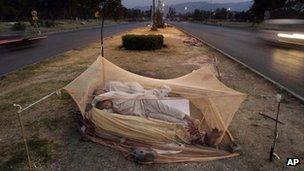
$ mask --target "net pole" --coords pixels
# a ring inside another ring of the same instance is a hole
[[[59,95],[60,93],[60,89],[58,92],[58,90],[46,96],[35,102],[24,108],[22,108],[22,106],[18,104],[14,104],[12,105],[18,108],[19,108],[17,112],[18,116],[18,120],[20,127],[23,141],[26,151],[27,159],[27,163],[29,170],[30,171],[34,170],[33,169],[33,165],[32,164],[30,155],[28,146],[26,137],[26,133],[24,127],[21,116],[21,113],[26,110],[37,104],[53,95],[55,93]]]
[[[101,56],[104,57],[104,37],[103,33],[104,23],[104,17],[102,14],[101,19]]]
[[[274,137],[270,152],[269,158],[269,162],[272,162],[273,160],[274,152],[276,144],[276,142],[278,138],[278,130],[277,132],[278,126],[278,122],[280,110],[281,102],[281,97],[282,99],[281,95],[277,95],[276,99],[278,103],[277,107],[275,128],[274,133]]]
[[[25,146],[27,157],[28,167],[30,171],[34,170],[33,169],[31,161],[30,156],[29,150],[26,138],[25,130],[23,125],[21,117],[21,113],[20,110],[16,113],[18,113],[18,119],[21,130],[23,141],[23,142]]]

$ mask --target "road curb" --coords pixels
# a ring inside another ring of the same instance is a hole
[[[238,63],[244,66],[255,73],[261,76],[265,79],[269,81],[280,88],[283,89],[297,98],[303,102],[304,102],[304,97],[302,97],[286,87],[277,82],[273,80],[267,76],[254,69],[246,64],[242,62],[225,52],[217,48],[211,44],[192,34],[177,26],[173,24],[172,24],[174,27],[186,34],[200,41],[204,44],[214,49],[220,53],[224,55]]]

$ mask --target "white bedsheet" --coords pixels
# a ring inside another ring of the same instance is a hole
[[[189,116],[190,116],[190,109],[189,100],[187,99],[178,99],[174,98],[174,99],[167,98],[163,100],[159,100],[161,101],[165,104],[169,106],[177,109],[183,112]]]

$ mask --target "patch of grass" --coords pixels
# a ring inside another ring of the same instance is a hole
[[[44,117],[46,118],[39,119],[25,125],[27,129],[29,129],[33,136],[38,134],[41,128],[46,128],[50,130],[51,132],[55,132],[59,130],[60,124],[62,124],[63,117]]]
[[[8,31],[8,29],[9,31],[11,26],[9,24],[2,22],[0,22],[0,33],[3,33]]]
[[[7,111],[13,108],[13,105],[11,104],[6,103],[2,103],[0,106],[0,111]]]
[[[42,124],[44,125],[49,129],[53,131],[57,130],[60,124],[62,118],[58,118],[56,117],[54,118],[47,118],[41,119]]]
[[[28,127],[30,130],[30,132],[35,133],[37,133],[41,127],[41,122],[40,122],[36,120],[32,122],[25,125],[27,129]]]
[[[62,100],[71,100],[72,99],[70,95],[66,92],[62,92],[60,98]]]
[[[16,22],[18,23],[13,24],[11,29],[14,31],[24,31],[26,28],[26,24],[21,22]]]
[[[54,143],[47,140],[41,139],[34,137],[27,141],[28,145],[32,162],[38,163],[38,164],[42,165],[46,163],[52,159],[52,155],[55,145]],[[11,148],[10,152],[11,156],[7,157],[5,161],[1,161],[0,166],[0,170],[15,170],[19,169],[24,168],[26,167],[27,161],[26,151],[23,142],[20,142],[17,144],[12,148]]]
[[[42,94],[42,92],[50,92],[52,89],[63,86],[60,82],[61,81],[49,81],[47,82],[32,84],[19,90],[15,91],[11,93],[6,94],[2,96],[3,99],[12,100],[14,100],[14,103],[25,105],[23,104],[29,104],[43,97],[43,95],[48,95],[45,93]]]

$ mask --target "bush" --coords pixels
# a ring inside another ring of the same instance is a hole
[[[22,31],[26,29],[26,25],[25,24],[21,22],[18,22],[14,24],[13,25],[11,29],[15,31]]]
[[[54,27],[58,24],[56,23],[52,20],[39,20],[38,23],[39,28],[40,27],[44,27],[49,28]],[[33,27],[35,23],[32,22],[31,24]]]
[[[163,46],[164,41],[164,37],[161,35],[126,35],[122,37],[122,43],[124,48],[128,50],[152,50],[161,49]]]
[[[56,23],[55,22],[51,20],[48,20],[44,22],[44,26],[48,28],[55,27],[56,25]]]

